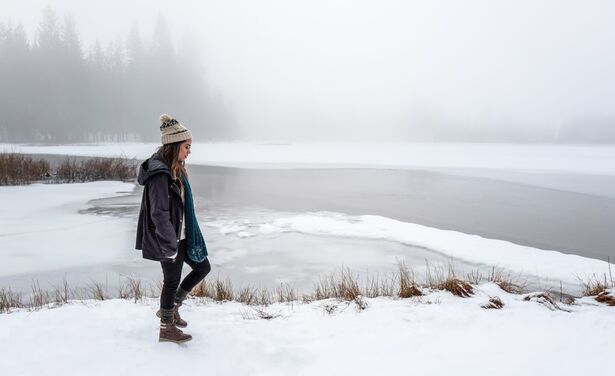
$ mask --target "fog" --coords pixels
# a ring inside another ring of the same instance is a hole
[[[16,0],[0,2],[0,23],[22,24],[28,38],[35,42],[45,6],[50,5],[60,18],[69,12],[75,20],[85,58],[97,40],[102,45],[124,42],[134,29],[150,41],[161,18],[165,19],[176,47],[188,38],[196,42],[185,56],[194,56],[201,66],[205,91],[191,106],[168,105],[162,97],[141,117],[135,118],[135,132],[146,132],[150,120],[156,138],[156,113],[171,112],[184,115],[186,125],[204,139],[223,139],[276,141],[456,141],[525,142],[615,142],[615,17],[615,3],[607,0],[582,2],[569,0],[463,1],[272,1],[207,1],[113,0],[104,2]],[[8,123],[27,127],[18,115]],[[207,103],[205,114],[197,114],[200,103]]]

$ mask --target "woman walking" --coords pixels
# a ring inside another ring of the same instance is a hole
[[[185,167],[185,160],[191,152],[192,137],[190,131],[175,119],[167,115],[162,115],[160,128],[162,144],[155,153],[141,164],[138,175],[138,183],[144,186],[137,230],[136,249],[141,250],[144,258],[161,262],[163,277],[163,286],[160,299],[160,309],[157,314],[160,318],[159,340],[180,343],[191,340],[192,336],[178,329],[187,327],[187,322],[181,318],[178,310],[187,295],[210,271],[211,267],[207,257],[207,249],[196,217],[191,189]],[[192,268],[191,272],[180,282],[184,261]]]

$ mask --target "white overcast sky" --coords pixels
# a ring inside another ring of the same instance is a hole
[[[109,0],[105,1],[66,0],[50,1],[28,0],[0,0],[0,21],[22,22],[32,36],[45,5],[51,5],[59,15],[70,12],[76,19],[86,48],[97,38],[106,43],[126,34],[135,23],[145,37],[150,35],[157,16],[162,13],[177,37],[188,31],[196,32],[201,42],[208,78],[236,113],[246,138],[289,139],[292,132],[304,138],[389,139],[413,137],[437,126],[441,129],[465,129],[480,127],[509,127],[550,133],[563,123],[586,117],[615,117],[615,1],[541,0],[499,1],[495,0],[353,1],[230,0],[214,1]]]

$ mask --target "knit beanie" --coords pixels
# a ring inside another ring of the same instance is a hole
[[[161,140],[162,144],[166,144],[178,142],[187,140],[192,138],[190,131],[175,119],[170,116],[166,114],[160,115],[161,127],[160,125],[161,136]]]

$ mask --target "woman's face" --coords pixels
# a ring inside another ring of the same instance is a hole
[[[189,139],[181,143],[178,157],[179,161],[185,161],[188,156],[191,152],[191,147],[192,139]]]

